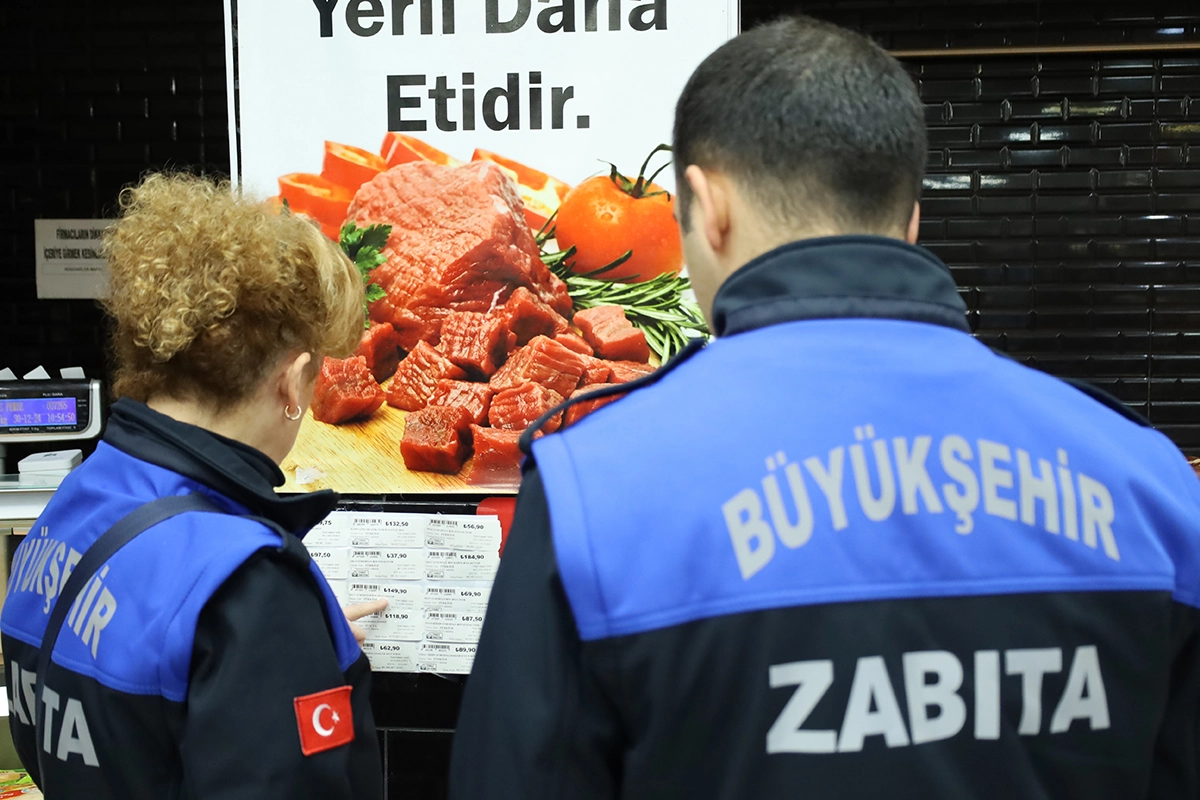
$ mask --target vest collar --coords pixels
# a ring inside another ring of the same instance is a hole
[[[779,323],[803,320],[841,318],[881,318],[925,322],[970,332],[966,317],[966,306],[958,294],[952,275],[943,262],[925,249],[892,239],[872,236],[838,236],[799,241],[777,248],[745,264],[726,280],[715,295],[713,311],[714,333],[718,336],[728,336]]]
[[[300,537],[337,506],[338,496],[330,490],[298,495],[277,495],[273,489],[285,483],[284,475],[275,463],[261,451],[193,425],[180,422],[157,412],[142,403],[124,397],[112,405],[104,438],[105,442],[133,457],[159,466],[205,485],[246,508],[254,515],[264,517]]]

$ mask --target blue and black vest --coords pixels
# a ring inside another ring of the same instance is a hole
[[[621,716],[624,797],[876,797],[1077,797],[1194,796],[1197,786],[1200,667],[1196,623],[1200,599],[1200,483],[1172,442],[1116,405],[996,354],[970,336],[949,270],[927,251],[885,239],[847,237],[792,244],[743,266],[720,290],[713,310],[719,339],[622,399],[532,446],[550,517],[556,566],[583,648]]]
[[[180,749],[187,730],[188,702],[192,698],[198,626],[210,602],[245,565],[266,553],[281,563],[267,574],[284,572],[314,598],[315,620],[337,674],[327,669],[325,679],[339,685],[357,670],[365,672],[365,662],[331,589],[296,537],[321,520],[337,501],[331,493],[287,500],[269,491],[277,470],[257,451],[168,419],[139,404],[121,400],[115,407],[106,440],[66,479],[15,554],[0,628],[3,632],[14,738],[25,766],[36,770],[36,748],[43,750],[44,783],[60,797],[105,797],[99,786],[121,797],[161,796],[167,786],[192,785]],[[57,640],[48,679],[48,720],[35,731],[34,717],[37,653],[58,592],[85,550],[121,517],[155,498],[200,492],[227,513],[187,512],[152,527],[117,552],[82,591]],[[245,600],[231,599],[222,610],[224,623],[234,627],[239,614],[255,617],[262,609],[235,608]],[[269,762],[274,744],[229,741],[224,746],[259,748],[261,757]],[[231,690],[231,714],[239,693],[263,693],[264,686],[246,686]],[[282,620],[301,611],[285,607],[271,609]],[[372,730],[361,745],[376,748]],[[290,658],[284,641],[275,655]],[[283,717],[293,713],[287,696]],[[308,670],[303,663],[287,669]]]

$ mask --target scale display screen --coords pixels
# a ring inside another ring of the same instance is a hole
[[[75,397],[57,397],[53,398],[29,398],[0,400],[0,429],[21,427],[62,426],[74,426],[78,424],[77,402]]]

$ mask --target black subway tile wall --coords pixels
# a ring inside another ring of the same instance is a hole
[[[174,0],[170,3],[74,0],[48,0],[36,3],[0,3],[0,365],[21,373],[43,363],[49,368],[79,365],[92,377],[105,377],[104,320],[95,302],[83,300],[37,300],[34,273],[33,218],[93,218],[112,214],[121,186],[136,181],[143,171],[174,166],[192,166],[228,172],[226,117],[222,0]]]
[[[946,50],[1019,46],[1189,44],[1200,42],[1200,7],[1194,2],[935,2],[911,0],[827,0],[823,2],[743,2],[744,27],[798,10],[864,31],[892,50],[913,51],[905,60],[924,100],[931,138],[920,241],[950,264],[968,305],[972,326],[980,340],[1028,365],[1060,376],[1085,379],[1113,394],[1146,416],[1190,455],[1200,454],[1200,291],[1200,49],[953,56]]]

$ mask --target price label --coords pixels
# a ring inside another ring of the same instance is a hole
[[[493,580],[499,563],[498,552],[472,552],[455,550],[429,549],[426,556],[425,577],[430,580],[472,581]]]
[[[418,586],[357,581],[352,579],[349,583],[349,592],[352,603],[367,602],[381,598],[387,598],[389,605],[383,612],[366,616],[356,622],[366,632],[369,640],[400,640],[417,641],[423,637],[423,623],[421,611],[421,592]]]
[[[349,531],[346,518],[348,516],[347,512],[333,512],[311,529],[303,538],[303,542],[309,550],[335,548],[348,546],[350,542]]]
[[[424,544],[424,534],[428,515],[416,514],[345,512],[351,546],[365,548],[421,548]]]
[[[485,614],[490,594],[490,587],[484,586],[461,587],[445,586],[428,586],[425,590],[423,607],[428,612],[451,612],[479,615]]]
[[[393,580],[418,580],[424,577],[425,551],[420,549],[368,548],[354,548],[349,551],[348,560],[349,578],[354,579]]]
[[[373,641],[369,640],[364,643],[362,650],[367,656],[373,670],[377,672],[416,672],[416,659],[419,649],[419,644],[415,642]]]
[[[426,608],[424,620],[424,635],[427,640],[439,642],[468,643],[473,645],[479,640],[485,614],[472,612],[444,611],[431,611]]]
[[[425,641],[420,644],[415,660],[416,672],[434,672],[450,674],[468,674],[472,666],[477,646],[473,644],[464,644],[442,643]]]
[[[430,547],[462,550],[497,551],[501,540],[501,531],[499,520],[493,516],[436,515],[429,518],[425,533],[425,544]]]
[[[327,581],[345,580],[349,576],[349,548],[341,547],[325,548],[308,545],[309,555],[318,566]]]

